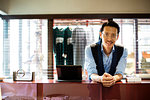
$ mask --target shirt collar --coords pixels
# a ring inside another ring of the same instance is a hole
[[[105,53],[104,52],[102,43],[101,42],[101,52]],[[115,47],[113,45],[113,48],[111,52],[114,52],[115,51]]]

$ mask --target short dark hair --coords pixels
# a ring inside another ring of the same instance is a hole
[[[119,25],[115,22],[114,23],[113,19],[108,19],[108,22],[105,22],[102,26],[100,30],[102,33],[103,31],[105,26],[109,26],[117,28],[117,32],[119,35],[120,29]]]

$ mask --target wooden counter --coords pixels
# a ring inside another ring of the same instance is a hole
[[[4,80],[4,82],[0,82],[0,83],[2,90],[2,94],[3,98],[4,98],[8,96],[29,96],[34,98],[34,100],[43,100],[47,98],[52,98],[57,97],[64,98],[65,100],[69,99],[74,100],[149,100],[150,98],[150,92],[149,94],[150,88],[150,80],[143,80],[142,82],[138,83],[128,83],[124,81],[120,82],[118,82],[113,86],[108,88],[104,87],[103,87],[101,83],[94,83],[87,80],[88,81],[76,82],[58,82],[55,80],[44,80],[40,81],[24,82],[15,82],[11,80]]]

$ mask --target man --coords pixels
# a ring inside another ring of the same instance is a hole
[[[101,28],[100,34],[100,38],[101,38],[99,42],[95,44],[89,45],[91,46],[86,47],[85,54],[85,67],[87,67],[88,74],[90,79],[93,81],[97,82],[101,82],[102,83],[104,87],[109,87],[115,84],[116,81],[120,81],[123,77],[123,74],[125,70],[126,65],[127,53],[127,49],[124,48],[120,46],[116,46],[115,43],[118,39],[119,37],[119,33],[120,29],[118,24],[112,20],[108,20],[108,22],[104,23]]]

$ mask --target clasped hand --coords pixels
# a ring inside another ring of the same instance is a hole
[[[104,87],[109,87],[115,84],[116,80],[115,77],[114,77],[111,75],[107,73],[104,73],[102,77],[101,82],[102,83]]]

